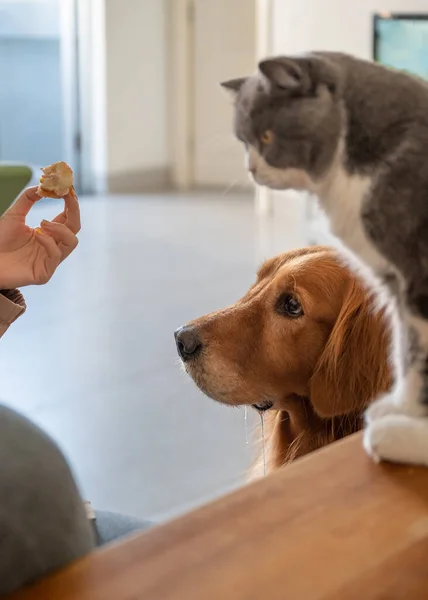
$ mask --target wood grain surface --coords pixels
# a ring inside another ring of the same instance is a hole
[[[276,473],[177,520],[92,555],[15,596],[19,600],[223,600],[325,600],[393,600],[397,599],[416,600],[428,599],[428,469],[373,464],[362,450],[360,435],[355,435],[304,458]]]

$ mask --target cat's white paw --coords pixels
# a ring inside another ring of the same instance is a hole
[[[404,415],[395,414],[382,417],[373,421],[364,432],[363,443],[365,449],[375,462],[386,461],[398,463],[415,464],[428,466],[428,419],[415,418]]]
[[[374,402],[367,410],[365,414],[365,420],[368,425],[375,421],[388,415],[401,414],[405,413],[405,407],[399,402],[399,398],[394,394],[391,393],[383,396]]]

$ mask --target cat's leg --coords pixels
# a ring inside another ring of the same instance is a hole
[[[389,322],[391,329],[391,349],[390,364],[393,374],[394,386],[391,391],[381,396],[375,401],[371,405],[367,410],[365,416],[366,425],[386,415],[402,413],[405,409],[399,399],[404,395],[402,388],[405,374],[412,361],[409,362],[410,353],[414,357],[414,351],[410,352],[410,345],[413,349],[415,335],[408,336],[409,331],[406,317],[405,300],[402,285],[399,285],[398,275],[389,275],[389,278],[382,278],[391,294],[388,301],[389,305]],[[389,285],[391,280],[394,286]]]
[[[416,317],[406,312],[406,321],[417,337],[418,342],[412,362],[408,366],[404,378],[399,381],[390,395],[375,403],[368,413],[368,426],[364,435],[364,446],[368,453],[377,461],[381,460],[428,465],[428,412],[427,408],[428,398],[428,320],[423,317]]]
[[[425,138],[419,147],[415,146],[410,156],[406,144],[395,150],[375,181],[373,187],[362,208],[361,216],[366,234],[379,253],[388,261],[395,273],[399,274],[399,290],[395,292],[402,325],[401,338],[395,338],[393,344],[395,348],[402,348],[403,356],[401,363],[403,372],[390,395],[375,403],[368,413],[368,426],[364,435],[364,447],[376,459],[403,462],[414,462],[428,465],[428,447],[420,442],[412,455],[410,449],[413,433],[415,442],[423,437],[425,430],[428,436],[428,223],[427,216],[428,172],[425,168],[424,150]]]
[[[375,420],[387,415],[394,414],[405,414],[409,412],[406,403],[403,404],[399,399],[406,394],[405,390],[406,386],[405,374],[417,359],[420,351],[419,340],[419,336],[415,328],[412,326],[405,332],[403,331],[404,327],[401,323],[394,322],[394,327],[392,348],[394,355],[392,359],[394,371],[394,389],[389,393],[385,394],[372,403],[365,413],[365,420],[368,425]],[[424,415],[424,407],[421,408]]]

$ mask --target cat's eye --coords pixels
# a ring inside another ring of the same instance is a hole
[[[290,294],[283,294],[278,300],[276,306],[276,311],[280,314],[289,317],[293,318],[297,318],[303,316],[304,312],[302,307],[298,299],[294,295]]]
[[[274,135],[272,131],[270,130],[266,130],[260,137],[260,142],[264,145],[269,145],[273,143],[274,139]]]

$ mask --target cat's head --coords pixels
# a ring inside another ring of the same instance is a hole
[[[334,63],[322,56],[314,54],[299,58],[289,58],[283,57],[263,60],[256,75],[223,82],[222,86],[232,92],[235,97],[235,134],[245,144],[248,156],[248,169],[257,183],[275,189],[303,189],[313,191],[317,183],[328,171],[333,161],[343,130],[343,117],[340,99],[341,93],[341,82],[340,73]]]

